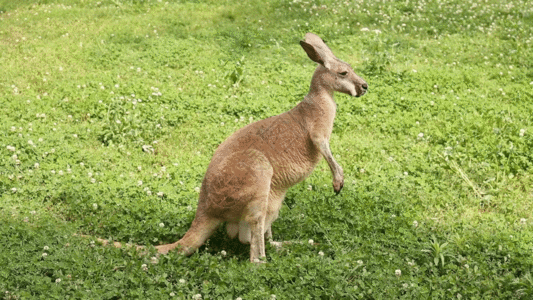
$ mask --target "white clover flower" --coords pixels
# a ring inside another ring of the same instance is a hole
[[[80,162],[80,166],[84,167],[82,166],[84,166],[84,163],[82,162]]]
[[[30,210],[30,214],[35,215],[36,213],[35,209],[34,211],[33,209],[31,212]]]
[[[414,222],[413,220],[413,225],[416,229],[417,228],[419,224],[418,223],[416,220]]]
[[[404,174],[404,176],[408,176],[408,172],[406,171],[402,174]]]
[[[49,247],[48,246],[44,246],[43,249],[45,251],[49,250]]]
[[[146,264],[142,264],[141,267],[141,268],[143,271],[147,271],[148,269],[147,265]]]
[[[34,144],[32,140],[28,140],[28,144],[30,145],[34,145]]]
[[[96,183],[96,179],[95,178],[91,178],[90,182],[91,180],[91,183]]]
[[[422,139],[424,136],[424,134],[423,133],[419,133],[417,137],[418,139]]]
[[[143,167],[139,166],[136,168],[140,171],[143,169],[141,168]]]
[[[363,168],[361,168],[360,171],[360,173],[365,173],[365,169]]]
[[[392,162],[394,159],[392,156],[388,158],[389,162]]]
[[[320,251],[318,252],[319,256],[324,256],[324,252],[322,251]]]
[[[78,138],[78,135],[77,134],[73,134],[74,139],[75,138]]]
[[[58,277],[55,281],[56,283],[60,283],[61,281],[60,277],[59,279]]]
[[[170,297],[174,297],[175,295],[174,291],[173,293],[172,291],[169,295]]]
[[[370,29],[365,27],[360,30],[364,32],[369,31],[369,30]]]
[[[17,188],[13,188],[11,189],[12,193],[16,193],[17,192]]]
[[[14,152],[16,151],[16,148],[13,146],[8,145],[7,147],[6,145],[7,150]]]
[[[357,264],[362,265],[363,263],[363,261],[362,260],[358,260],[357,263]]]
[[[156,257],[151,257],[151,263],[153,264],[157,264],[158,262],[158,258]]]
[[[314,243],[313,239],[309,239],[308,242],[310,245],[313,245]]]
[[[98,204],[97,203],[93,203],[93,205],[92,205],[94,210],[98,209]]]
[[[464,268],[469,269],[469,265],[467,263],[466,265],[465,263]]]
[[[202,299],[202,295],[200,294],[197,294],[193,295],[192,299],[195,300],[201,300]]]
[[[162,228],[166,227],[165,226],[165,225],[162,221],[161,224],[160,222],[158,226]]]
[[[139,180],[137,184],[140,186],[144,183],[143,182],[142,180]]]
[[[402,270],[399,269],[395,270],[395,275],[398,277],[402,276],[401,275],[401,271]]]
[[[152,194],[153,193],[149,190],[146,191],[146,192],[148,196],[151,196]]]
[[[525,131],[527,130],[524,129],[520,129],[519,136],[523,137],[525,135]]]
[[[312,191],[312,185],[308,185],[307,189],[310,191]]]
[[[243,298],[239,297],[234,300],[243,300],[241,299]]]
[[[46,253],[42,253],[42,257],[44,258],[48,256],[48,254]]]
[[[157,196],[162,197],[164,196],[164,193],[163,192],[159,192],[158,191]]]
[[[527,221],[525,218],[521,218],[520,221],[521,224],[524,225],[528,222]]]
[[[185,284],[186,282],[186,280],[184,279],[179,279],[179,283],[181,284]]]
[[[200,190],[200,187],[196,187],[194,188],[195,192],[198,192],[199,194]]]
[[[275,300],[277,298],[275,294],[271,294],[270,298],[271,300]]]
[[[121,124],[121,121],[117,119],[116,122],[117,124]]]
[[[224,250],[223,250],[220,252],[222,256],[226,256],[227,254],[228,253]]]

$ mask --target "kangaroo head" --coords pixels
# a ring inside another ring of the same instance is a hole
[[[319,36],[312,33],[307,33],[305,37],[305,41],[300,41],[301,46],[306,52],[310,59],[320,64],[318,71],[320,72],[319,77],[320,77],[319,84],[330,90],[344,93],[356,97],[364,95],[368,88],[368,84],[360,77],[355,73],[350,65],[337,58]]]

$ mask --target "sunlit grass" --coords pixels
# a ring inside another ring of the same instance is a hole
[[[5,299],[54,297],[95,298],[157,298],[250,299],[325,298],[342,299],[403,298],[528,299],[533,293],[531,274],[532,224],[533,100],[533,8],[528,1],[268,1],[204,1],[200,3],[173,1],[0,1],[0,212],[2,244],[0,259],[0,291]],[[78,233],[150,246],[174,241],[185,233],[194,215],[200,184],[214,150],[229,134],[251,122],[287,111],[305,96],[315,66],[297,43],[309,30],[323,37],[338,57],[350,63],[369,84],[369,93],[361,98],[336,95],[338,110],[330,148],[345,171],[345,188],[339,196],[334,196],[328,165],[323,161],[309,178],[289,191],[279,219],[273,225],[275,240],[301,240],[280,252],[267,248],[268,265],[259,267],[247,264],[248,247],[225,238],[222,229],[197,254],[185,259],[174,253],[157,259],[99,245],[71,234]]]

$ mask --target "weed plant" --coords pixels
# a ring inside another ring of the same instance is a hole
[[[0,273],[0,298],[9,299],[529,299],[533,298],[533,190],[533,7],[527,0],[293,1],[278,0],[264,1],[59,0],[19,1],[0,0]],[[189,259],[172,252],[165,256],[141,255],[134,250],[106,247],[80,234],[149,246],[176,241],[185,233],[194,216],[200,183],[214,150],[229,134],[251,122],[287,111],[305,96],[315,66],[297,43],[308,31],[320,35],[341,59],[348,61],[369,84],[369,93],[360,99],[337,94],[338,111],[331,143],[332,151],[345,171],[345,186],[340,195],[334,196],[329,169],[323,161],[309,178],[289,191],[279,218],[273,225],[274,239],[298,241],[278,251],[268,246],[266,264],[259,266],[248,263],[248,248],[218,232]]]

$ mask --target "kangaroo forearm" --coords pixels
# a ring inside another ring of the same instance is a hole
[[[340,165],[338,164],[334,158],[330,149],[329,143],[326,141],[322,141],[320,144],[319,149],[321,153],[326,160],[329,166],[333,176],[335,178],[342,176],[342,169]]]

